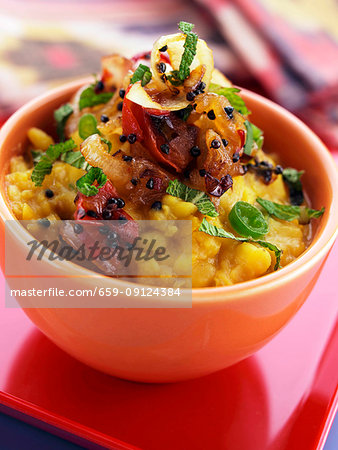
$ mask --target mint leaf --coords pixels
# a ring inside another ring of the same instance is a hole
[[[71,105],[68,103],[61,106],[61,107],[54,111],[54,118],[57,124],[57,133],[60,141],[64,141],[65,137],[64,130],[66,122],[69,116],[73,113],[73,109]]]
[[[89,171],[79,179],[77,180],[76,185],[79,191],[86,196],[92,196],[97,194],[99,189],[103,187],[107,181],[107,177],[101,169],[97,167],[91,167]],[[98,184],[95,186],[92,184],[96,182]]]
[[[184,21],[180,21],[178,25],[179,29],[185,34],[187,34],[191,32],[194,27],[194,24],[189,23]]]
[[[86,161],[82,154],[81,155],[81,151],[70,151],[62,154],[60,159],[65,162],[74,167],[88,171],[91,167]]]
[[[186,22],[180,22],[179,25],[180,30],[186,35],[186,39],[184,45],[184,51],[182,55],[177,77],[179,80],[184,81],[190,74],[190,67],[196,54],[198,37],[197,34],[192,32],[194,25]]]
[[[183,81],[178,78],[179,76],[179,72],[178,70],[174,70],[170,73],[172,74],[167,75],[167,79],[169,80],[172,85],[176,87],[182,85],[183,83]]]
[[[280,261],[282,253],[282,250],[280,249],[275,245],[267,241],[261,240],[257,240],[259,241],[251,241],[257,243],[261,246],[267,248],[275,253],[276,260],[274,268],[274,271],[278,270],[279,267],[280,269]]]
[[[178,110],[174,112],[176,116],[183,120],[183,121],[187,121],[193,109],[193,106],[189,104],[188,106],[182,109]]]
[[[112,146],[111,142],[107,139],[103,137],[101,137],[101,142],[105,143],[108,147],[108,153],[110,153]]]
[[[292,184],[301,189],[302,189],[302,185],[300,179],[301,177],[304,173],[304,171],[297,171],[296,169],[292,168],[285,168],[283,171],[283,178],[288,182]]]
[[[99,130],[97,128],[97,121],[94,115],[89,113],[85,114],[80,118],[78,127],[79,135],[82,139],[86,139],[90,136],[94,134],[100,134]]]
[[[137,81],[141,81],[141,86],[145,86],[151,80],[152,76],[152,74],[149,67],[145,65],[141,64],[140,63],[130,80],[131,84],[133,84],[137,82]]]
[[[308,219],[315,218],[319,218],[323,215],[325,211],[325,207],[322,207],[321,210],[317,210],[308,208],[305,207],[306,217],[307,215]],[[300,219],[302,222],[302,212],[304,209],[302,211],[302,206],[301,208],[301,215]]]
[[[183,201],[190,202],[196,205],[198,209],[201,213],[210,217],[215,217],[219,215],[214,205],[208,196],[205,192],[193,189],[180,182],[179,180],[175,179],[174,181],[170,180],[166,193],[175,197],[181,198]]]
[[[217,94],[225,96],[228,100],[233,108],[239,112],[244,115],[248,115],[251,113],[247,108],[244,101],[237,93],[240,92],[240,89],[233,87],[223,87],[219,85],[214,83],[210,83],[209,87],[209,91]]]
[[[32,160],[33,160],[33,164],[34,166],[38,163],[41,158],[41,157],[44,153],[44,152],[36,150],[33,150],[32,148],[31,152]]]
[[[304,199],[303,189],[301,179],[302,174],[303,175],[304,171],[298,171],[293,168],[285,168],[283,171],[283,179],[287,186],[288,186],[289,190],[290,201],[292,205],[300,205],[303,203]]]
[[[270,214],[277,218],[282,220],[291,221],[300,217],[300,207],[298,206],[287,205],[279,204],[259,197],[255,200]]]
[[[267,248],[275,253],[276,261],[274,268],[276,271],[280,266],[280,259],[283,251],[273,244],[269,242],[262,240],[254,240],[246,238],[236,236],[229,232],[210,223],[204,218],[203,218],[202,222],[198,230],[212,236],[231,239],[241,242],[247,242],[259,244],[261,246]]]
[[[243,152],[248,155],[251,155],[254,139],[253,141],[253,133],[252,124],[247,120],[246,119],[244,123],[245,125],[247,130],[246,139]]]
[[[167,76],[168,80],[175,86],[181,85],[184,81],[190,74],[190,67],[193,61],[196,54],[197,49],[198,35],[192,32],[194,25],[187,22],[181,21],[179,24],[179,28],[186,36],[184,46],[184,50],[181,58],[180,65],[178,70],[173,70],[170,75]]]
[[[318,210],[311,209],[304,206],[285,205],[276,203],[262,198],[257,198],[256,201],[271,215],[279,219],[287,221],[291,221],[297,219],[304,224],[309,223],[311,218],[319,218],[324,212],[325,208]]]
[[[258,147],[258,149],[261,149],[263,145],[264,140],[263,131],[255,125],[252,122],[251,124],[253,136],[253,139],[256,143]]]
[[[46,175],[51,173],[53,164],[62,154],[74,149],[76,146],[73,140],[69,139],[70,140],[53,145],[49,146],[45,153],[43,153],[38,162],[35,166],[31,175],[31,180],[34,182],[35,186],[41,186]]]
[[[209,222],[204,218],[203,218],[202,222],[199,228],[199,231],[201,231],[209,235],[217,237],[227,238],[232,239],[237,241],[248,242],[248,239],[243,237],[237,237],[232,233],[225,230],[214,225]]]
[[[113,94],[112,92],[104,92],[97,94],[95,92],[95,85],[90,85],[89,87],[83,90],[80,96],[79,103],[79,108],[80,110],[84,109],[84,108],[106,103],[112,98]]]
[[[244,124],[245,124],[247,131],[246,141],[244,147],[244,153],[250,156],[251,155],[254,142],[256,142],[258,149],[262,148],[262,147],[264,140],[263,131],[256,126],[252,123],[247,120],[245,120]]]
[[[86,139],[90,136],[94,134],[97,134],[101,136],[101,132],[97,129],[97,121],[94,115],[93,115],[89,113],[84,115],[80,118],[78,129],[79,131],[79,135],[82,139]],[[105,143],[108,147],[108,152],[110,153],[112,146],[111,142],[107,139],[103,137],[101,137],[101,142]]]

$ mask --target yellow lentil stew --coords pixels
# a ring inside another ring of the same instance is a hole
[[[62,105],[54,114],[57,127],[58,143],[41,129],[32,128],[28,131],[29,147],[24,155],[12,157],[6,181],[8,198],[15,216],[20,220],[46,219],[50,221],[70,219],[93,219],[113,220],[124,214],[129,220],[154,220],[183,219],[192,221],[192,287],[224,286],[256,278],[285,266],[302,254],[311,240],[311,219],[320,217],[324,212],[311,209],[305,204],[301,181],[302,172],[281,166],[277,156],[263,151],[264,132],[249,121],[250,114],[238,92],[228,79],[214,68],[212,52],[203,40],[194,33],[192,24],[180,21],[178,34],[159,37],[151,52],[129,59],[116,54],[103,58],[101,78],[80,89],[66,105]],[[109,198],[102,209],[102,198]]]

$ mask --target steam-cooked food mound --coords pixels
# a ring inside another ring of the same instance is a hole
[[[115,54],[102,59],[102,76],[80,90],[54,113],[58,142],[38,128],[29,129],[28,137],[31,144],[25,155],[12,158],[7,179],[7,195],[17,219],[45,219],[52,221],[61,219],[94,220],[180,219],[191,220],[193,229],[192,246],[193,287],[229,285],[264,275],[290,263],[305,250],[311,239],[310,219],[322,216],[323,212],[310,209],[304,202],[301,180],[302,172],[281,166],[277,155],[263,151],[263,131],[250,122],[250,114],[236,87],[214,67],[212,52],[204,41],[194,33],[192,24],[180,21],[178,34],[160,37],[155,43],[152,51],[129,59]],[[173,233],[168,239],[176,239]]]

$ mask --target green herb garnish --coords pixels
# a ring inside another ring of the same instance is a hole
[[[86,196],[92,196],[97,194],[99,189],[103,187],[107,181],[107,177],[101,169],[97,167],[91,167],[89,171],[79,179],[77,180],[76,184],[77,188],[80,192]],[[96,182],[98,184],[95,186],[92,184]]]
[[[251,123],[253,138],[254,141],[256,142],[258,149],[261,149],[263,145],[264,140],[263,131],[255,125],[252,123]]]
[[[276,203],[262,198],[257,198],[256,201],[271,215],[279,219],[287,221],[291,221],[297,219],[303,224],[309,223],[311,218],[319,218],[324,213],[325,209],[324,207],[320,210],[311,209],[304,206],[285,205]]]
[[[188,106],[180,110],[175,111],[175,113],[178,117],[184,121],[187,121],[193,109],[193,107],[190,103]]]
[[[85,114],[80,118],[78,127],[79,135],[82,139],[86,139],[90,136],[94,134],[100,134],[97,128],[97,121],[94,115],[93,115],[89,113]]]
[[[82,154],[81,155],[81,151],[70,151],[62,154],[60,159],[65,162],[74,167],[88,171],[91,167],[86,161]]]
[[[87,88],[83,90],[80,96],[79,103],[79,109],[81,110],[84,108],[93,106],[106,103],[112,98],[113,94],[112,92],[104,92],[96,94],[95,91],[95,85],[93,84]]]
[[[225,96],[228,100],[233,108],[239,112],[244,115],[248,115],[251,113],[247,108],[244,101],[238,94],[240,91],[240,89],[233,87],[223,87],[219,85],[214,83],[210,83],[209,87],[209,91],[217,94]]]
[[[247,242],[259,244],[261,246],[267,248],[275,253],[276,261],[274,268],[276,271],[280,266],[280,262],[282,251],[278,247],[271,243],[263,240],[254,240],[241,237],[237,237],[231,233],[210,223],[204,217],[199,229],[199,231],[203,232],[212,236],[231,239],[241,242]]]
[[[44,152],[32,149],[31,152],[32,159],[34,167],[37,163],[38,163],[44,153]]]
[[[183,21],[179,22],[179,29],[186,35],[186,39],[184,45],[184,52],[183,52],[178,72],[177,77],[179,80],[184,81],[190,74],[190,67],[196,54],[198,37],[197,34],[192,32],[194,25]]]
[[[228,217],[231,225],[236,232],[242,236],[248,238],[258,239],[268,233],[269,229],[268,224],[263,215],[261,211],[254,206],[247,202],[243,201],[238,201],[232,208],[230,212]]]
[[[194,26],[194,24],[187,22],[184,21],[180,21],[178,25],[179,29],[185,34],[189,34],[193,30]]]
[[[133,84],[137,82],[137,81],[141,81],[141,86],[143,86],[143,87],[147,84],[148,84],[152,77],[152,74],[149,67],[145,65],[141,64],[140,63],[130,80],[130,83]]]
[[[303,189],[301,179],[302,174],[303,175],[304,171],[298,171],[293,168],[285,168],[283,171],[283,180],[288,185],[289,191],[290,201],[292,205],[300,205],[303,203],[304,199]]]
[[[190,202],[196,205],[198,209],[201,213],[210,217],[215,217],[219,215],[214,205],[208,196],[205,192],[193,189],[180,182],[179,180],[175,179],[174,181],[170,180],[166,193],[175,197],[181,198],[183,201]]]
[[[108,147],[108,153],[110,153],[112,146],[111,142],[107,139],[103,137],[101,137],[101,142],[105,143]]]
[[[172,71],[171,75],[168,75],[168,80],[175,86],[182,84],[186,78],[190,76],[190,67],[193,61],[196,54],[197,49],[198,35],[192,31],[194,25],[187,22],[181,21],[178,26],[181,31],[186,35],[184,46],[184,50],[181,59],[179,69]]]
[[[94,115],[93,115],[89,113],[82,116],[79,122],[79,135],[82,139],[86,139],[90,136],[94,134],[97,134],[101,136],[101,132],[97,129],[97,121]],[[108,147],[108,152],[110,153],[112,146],[111,142],[107,139],[103,137],[101,137],[101,142],[105,143]]]
[[[297,171],[296,169],[292,168],[285,168],[283,171],[283,178],[288,182],[292,184],[296,187],[300,189],[302,189],[302,185],[300,179],[301,177],[304,173],[304,171]]]
[[[271,251],[275,253],[276,261],[274,268],[275,272],[278,268],[282,267],[280,265],[281,254],[284,252],[275,245],[267,241],[261,240],[257,240],[259,241],[251,241],[257,243],[261,246],[267,248]]]
[[[199,231],[201,231],[212,236],[224,238],[227,238],[239,241],[246,242],[248,241],[248,239],[243,237],[238,237],[234,235],[234,234],[212,224],[205,219],[207,218],[203,218],[202,222],[199,228]]]
[[[53,145],[49,146],[45,153],[43,153],[38,162],[35,166],[32,173],[31,178],[35,185],[36,186],[41,186],[46,175],[50,174],[52,170],[53,163],[60,157],[62,153],[65,153],[76,148],[76,146],[73,140],[69,139],[70,140]]]
[[[66,122],[69,116],[73,113],[73,109],[71,105],[68,103],[61,106],[61,107],[54,111],[54,118],[57,124],[57,133],[60,141],[64,141],[65,137],[64,130]]]
[[[244,123],[247,131],[246,135],[246,139],[244,147],[244,150],[243,150],[246,155],[251,155],[252,151],[253,143],[254,143],[253,134],[252,124],[247,120],[246,119]]]

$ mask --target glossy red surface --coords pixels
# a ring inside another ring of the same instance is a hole
[[[80,363],[60,350],[38,331],[20,309],[6,309],[2,302],[0,316],[0,402],[36,418],[109,448],[178,449],[270,449],[313,449],[322,447],[337,405],[338,365],[338,302],[335,280],[338,257],[338,242],[331,253],[315,288],[301,309],[280,334],[255,355],[230,368],[200,379],[173,384],[151,385],[128,382],[102,374]]]

